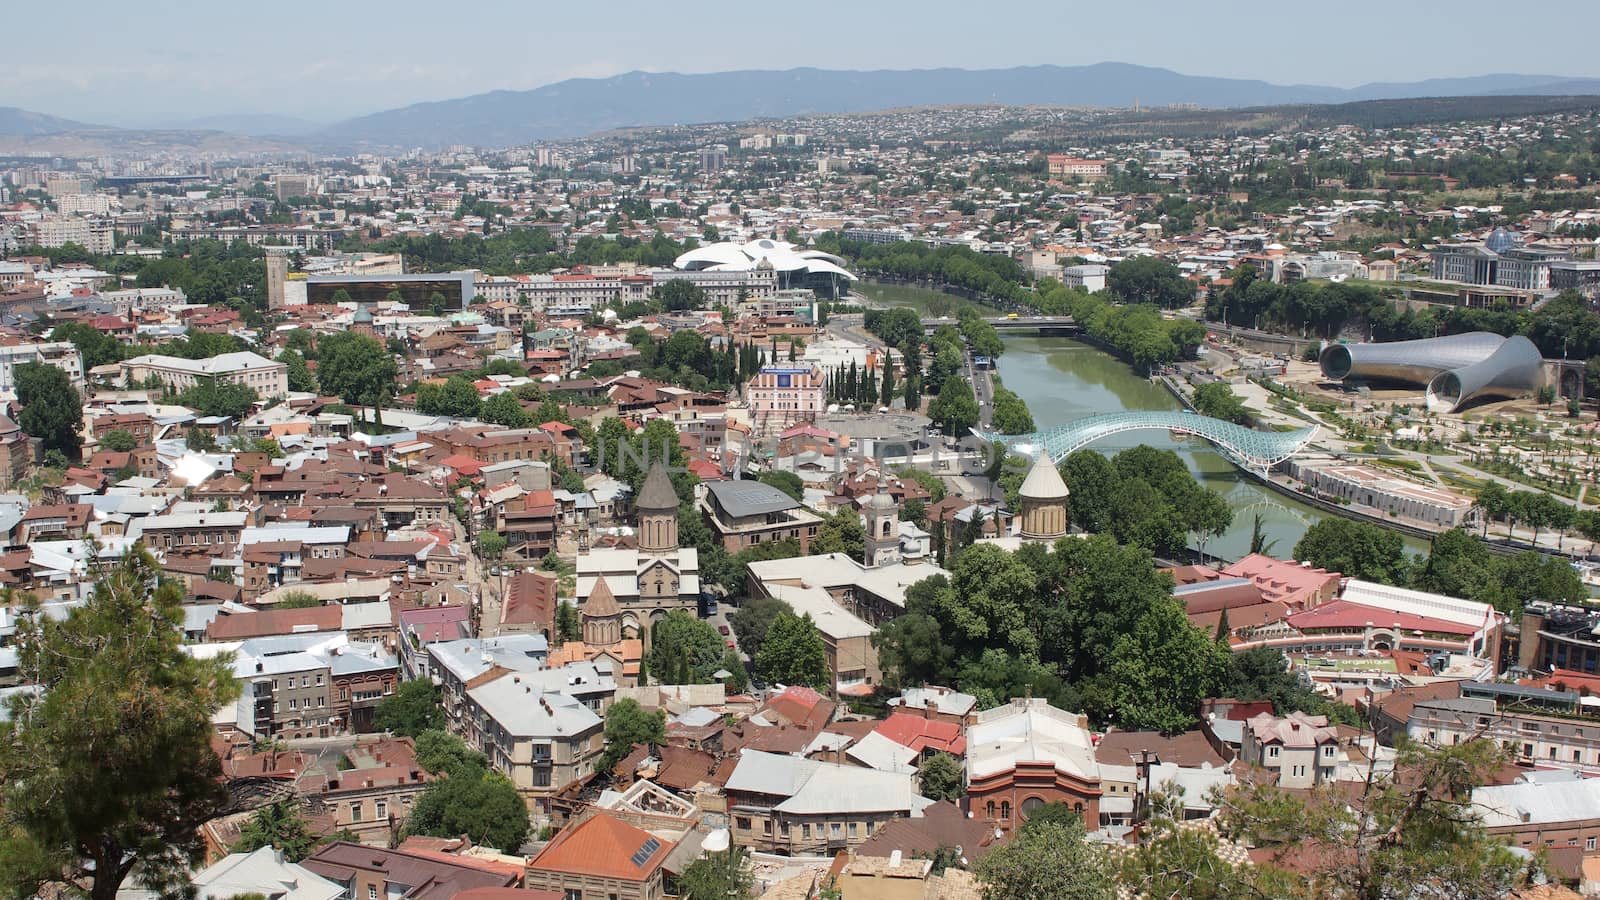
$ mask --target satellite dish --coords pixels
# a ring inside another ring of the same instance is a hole
[[[730,848],[730,832],[725,828],[719,828],[709,833],[702,843],[702,849],[708,852],[724,852]]]

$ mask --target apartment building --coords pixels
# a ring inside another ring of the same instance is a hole
[[[1074,157],[1064,154],[1048,154],[1047,159],[1048,174],[1053,177],[1076,178],[1087,180],[1103,180],[1108,174],[1108,162],[1102,159],[1089,159]]]
[[[529,674],[544,670],[548,656],[548,642],[544,635],[517,634],[488,638],[471,638],[433,643],[426,648],[431,660],[428,669],[440,689],[442,704],[448,723],[453,730],[459,728],[465,705],[467,688],[475,679],[494,668],[516,673]]]
[[[123,382],[133,386],[154,377],[167,386],[181,392],[206,380],[244,385],[251,388],[262,398],[281,396],[288,392],[287,365],[271,360],[249,351],[242,351],[200,360],[154,354],[138,356],[120,363]]]
[[[244,511],[224,511],[224,512],[170,513],[145,517],[137,521],[137,536],[141,535],[148,546],[156,550],[167,550],[216,546],[225,547],[230,551],[238,546],[249,519],[249,513]]]
[[[391,694],[398,682],[399,664],[394,655],[381,645],[352,642],[344,632],[275,636],[245,640],[234,651],[233,673],[244,689],[234,708],[234,728],[255,738],[289,739],[327,737],[350,731],[370,731],[374,708],[382,698]]]
[[[814,421],[825,409],[826,376],[818,366],[783,367],[769,366],[764,368],[745,386],[745,398],[750,407],[752,425],[757,434],[773,434],[798,424]],[[865,377],[874,377],[870,369]]]
[[[674,841],[664,839],[606,812],[591,811],[583,818],[565,828],[528,863],[523,887],[535,891],[557,893],[566,900],[659,900],[666,896],[664,863],[675,847]]]
[[[737,553],[753,545],[795,539],[804,555],[821,522],[818,516],[801,507],[799,502],[775,487],[758,481],[710,481],[705,497],[699,503],[701,514],[729,554]]]
[[[66,373],[74,386],[81,392],[85,386],[85,372],[81,354],[75,345],[68,342],[50,342],[0,346],[0,393],[15,394],[15,366],[27,363],[43,363],[60,369]]]
[[[493,669],[466,685],[456,726],[464,742],[485,754],[491,766],[508,777],[531,808],[546,815],[551,811],[551,799],[570,783],[594,773],[604,744],[602,713],[616,687],[609,673],[600,674],[592,665],[557,669],[538,674]],[[593,692],[586,700],[574,695],[583,687]]]
[[[1444,693],[1416,701],[1404,707],[1405,717],[1401,722],[1392,713],[1384,723],[1389,730],[1402,729],[1412,740],[1442,746],[1483,738],[1495,741],[1515,759],[1528,764],[1576,770],[1587,775],[1600,775],[1600,716],[1589,714],[1578,693],[1511,684],[1463,682],[1452,685]],[[1386,701],[1379,710],[1388,710],[1401,701]]]
[[[1262,713],[1246,722],[1242,730],[1241,759],[1247,764],[1276,772],[1278,787],[1300,789],[1309,788],[1335,779],[1338,752],[1336,730],[1329,726],[1326,716],[1313,716],[1297,711],[1283,717]]]

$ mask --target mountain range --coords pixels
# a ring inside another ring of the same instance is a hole
[[[200,128],[270,136],[327,149],[437,147],[454,143],[498,148],[540,140],[579,137],[621,127],[701,123],[956,104],[1048,105],[1098,107],[1166,106],[1176,104],[1229,108],[1448,96],[1546,95],[1600,95],[1600,80],[1538,75],[1500,74],[1399,83],[1374,83],[1348,88],[1187,75],[1160,68],[1120,63],[1101,63],[1082,66],[1032,66],[982,70],[952,69],[854,71],[807,68],[691,74],[633,72],[605,78],[572,79],[525,91],[494,91],[451,100],[420,103],[366,115],[319,128],[282,116],[216,116],[187,123]],[[35,136],[97,128],[15,108],[0,108],[0,135]]]

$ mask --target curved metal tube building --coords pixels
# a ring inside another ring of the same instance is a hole
[[[1321,351],[1320,362],[1323,375],[1337,381],[1348,378],[1393,380],[1425,385],[1438,373],[1484,361],[1496,352],[1506,339],[1500,335],[1487,332],[1473,332],[1426,339],[1384,343],[1333,344]]]
[[[1536,390],[1543,382],[1543,359],[1536,346],[1524,336],[1507,337],[1487,332],[1476,332],[1426,339],[1386,343],[1336,344],[1324,348],[1319,361],[1325,377],[1337,380],[1352,378],[1405,382],[1425,386],[1430,410],[1452,412],[1468,401],[1486,396],[1516,396]]]
[[[1543,358],[1537,347],[1526,337],[1518,335],[1505,340],[1497,351],[1483,361],[1437,374],[1427,385],[1427,402],[1430,409],[1437,412],[1454,412],[1465,402],[1480,397],[1495,396],[1516,397],[1537,391],[1544,381]]]

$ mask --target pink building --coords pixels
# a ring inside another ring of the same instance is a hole
[[[746,386],[746,397],[750,406],[753,430],[758,434],[774,434],[800,423],[813,421],[818,413],[824,410],[826,376],[817,366],[793,367],[769,366],[762,369]]]
[[[1249,579],[1260,589],[1263,601],[1280,601],[1292,609],[1309,609],[1331,600],[1337,594],[1341,575],[1294,561],[1282,561],[1260,554],[1252,554],[1220,570],[1227,576]]]

